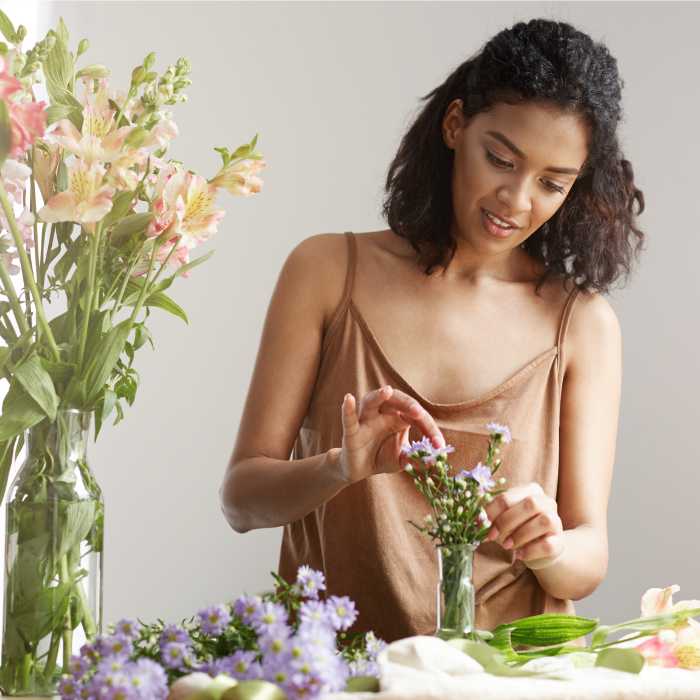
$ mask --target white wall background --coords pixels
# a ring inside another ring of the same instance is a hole
[[[610,46],[625,82],[622,143],[648,204],[639,224],[650,238],[639,270],[628,287],[610,298],[621,320],[624,344],[623,395],[617,457],[609,514],[610,560],[608,578],[591,597],[577,604],[577,611],[612,622],[637,615],[641,592],[650,586],[681,585],[681,598],[700,597],[700,573],[696,557],[700,451],[694,435],[699,420],[700,362],[698,354],[700,290],[696,268],[700,253],[698,86],[700,4],[665,2],[340,3],[40,2],[37,26],[64,16],[74,42],[87,36],[93,46],[83,60],[110,65],[114,82],[126,87],[131,68],[154,49],[160,70],[183,54],[193,62],[190,102],[175,109],[181,132],[171,154],[207,177],[219,166],[213,145],[237,146],[259,132],[259,147],[268,161],[263,194],[252,199],[221,198],[228,212],[214,241],[200,250],[217,249],[213,259],[170,290],[190,316],[191,326],[157,311],[151,318],[157,352],[144,348],[136,359],[143,380],[135,404],[118,427],[107,427],[89,457],[106,497],[105,620],[129,616],[178,620],[203,606],[268,587],[277,563],[280,529],[235,534],[219,512],[217,491],[233,445],[271,291],[286,255],[297,242],[314,233],[384,228],[378,212],[386,169],[419,99],[494,33],[520,20],[540,16],[568,21]]]

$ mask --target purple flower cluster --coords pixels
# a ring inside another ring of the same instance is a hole
[[[172,624],[164,626],[156,638],[143,633],[141,624],[127,619],[117,622],[112,635],[99,635],[90,643],[83,646],[79,656],[73,656],[59,687],[62,700],[85,698],[92,700],[162,700],[168,695],[168,680],[193,671],[205,672],[213,677],[224,673],[238,680],[266,680],[279,686],[290,700],[318,698],[322,694],[344,690],[348,677],[356,675],[378,674],[375,657],[385,644],[371,633],[366,636],[366,650],[345,658],[338,650],[336,635],[352,626],[358,615],[354,601],[347,597],[333,596],[321,601],[318,594],[326,589],[323,573],[301,565],[295,583],[288,588],[299,610],[293,623],[279,597],[242,596],[230,605],[213,605],[197,612],[197,621],[191,628]],[[224,657],[198,659],[195,650],[200,649],[200,636],[214,638],[221,636],[231,625],[238,626],[242,623],[254,631],[257,637],[256,650],[240,649]],[[141,644],[149,638],[158,643],[159,663],[149,658],[138,658]]]
[[[410,455],[416,452],[425,465],[434,465],[438,459],[445,459],[447,455],[455,451],[455,448],[451,445],[446,445],[443,447],[435,447],[426,435],[419,441],[413,441],[401,448],[402,453]]]
[[[133,651],[133,640],[139,629],[138,625],[129,621],[122,621],[116,625],[116,633],[112,635],[97,635],[93,641],[82,646],[79,655],[71,657],[68,669],[70,673],[61,679],[58,688],[62,700],[76,700],[84,698],[117,700],[164,700],[168,694],[168,682],[166,673],[162,666],[150,659],[142,658],[132,662],[128,659]]]
[[[496,485],[496,481],[493,478],[491,469],[480,462],[471,470],[463,470],[456,475],[455,478],[463,479],[470,478],[476,481],[482,492],[492,489]]]

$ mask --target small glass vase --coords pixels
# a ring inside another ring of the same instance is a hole
[[[454,637],[474,639],[475,627],[475,591],[472,579],[473,554],[476,548],[473,544],[446,545],[437,546],[439,579],[437,590],[437,623],[436,636],[445,639],[456,638]]]
[[[0,686],[4,694],[12,696],[55,696],[62,672],[68,673],[70,657],[78,653],[81,646],[102,630],[102,563],[104,506],[101,491],[87,463],[86,451],[93,416],[92,412],[73,409],[59,409],[54,423],[46,419],[25,432],[26,457],[8,492],[5,547],[4,606]]]

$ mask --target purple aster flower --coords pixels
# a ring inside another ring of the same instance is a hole
[[[317,600],[311,600],[301,603],[299,610],[299,617],[302,622],[313,622],[323,624],[330,624],[325,603]]]
[[[467,474],[477,482],[482,489],[487,490],[493,488],[496,482],[493,478],[489,467],[480,462]]]
[[[318,592],[326,589],[324,574],[320,571],[314,570],[306,565],[301,565],[298,570],[296,584],[302,595],[314,599],[318,598]]]
[[[125,618],[116,623],[115,628],[115,634],[120,634],[132,639],[138,635],[142,628],[142,624],[137,621]]]
[[[128,664],[126,669],[126,673],[129,679],[131,688],[136,691],[135,697],[139,700],[165,700],[169,692],[168,681],[168,677],[163,667],[151,659],[143,658]]]
[[[88,670],[90,666],[89,660],[83,656],[73,655],[70,659],[67,669],[75,680],[80,680]]]
[[[245,624],[252,625],[255,615],[262,605],[262,600],[260,596],[255,595],[253,596],[241,596],[235,601],[233,606],[234,612]]]
[[[199,622],[201,631],[208,636],[217,636],[221,634],[226,626],[231,622],[231,616],[228,607],[222,604],[217,604],[204,609],[198,612]]]
[[[353,624],[357,617],[357,613],[355,603],[348,597],[331,596],[326,602],[329,618],[335,630],[346,630]]]
[[[372,630],[365,635],[365,645],[369,660],[376,660],[378,654],[386,648],[387,644],[384,640],[377,637]]]
[[[130,638],[122,634],[116,634],[103,637],[100,641],[100,652],[103,657],[129,657],[133,651],[133,644]]]
[[[261,650],[266,654],[274,655],[278,657],[285,656],[289,651],[289,641],[292,635],[292,630],[288,625],[282,624],[276,624],[268,627],[260,633],[258,640],[258,644]]]
[[[446,445],[443,447],[434,447],[431,445],[430,449],[430,453],[422,458],[424,464],[429,465],[433,465],[437,462],[438,458],[446,458],[447,454],[449,454],[455,451],[455,448],[451,445]]]
[[[335,649],[336,641],[336,634],[328,615],[326,611],[326,621],[321,623],[310,621],[302,621],[299,626],[297,633],[298,639],[308,648],[319,650],[331,648]]]
[[[433,449],[432,443],[429,437],[425,436],[419,441],[413,441],[406,445],[402,446],[401,451],[402,453],[410,456],[414,453],[417,453],[421,451],[431,454]]]
[[[225,673],[239,680],[247,680],[259,678],[255,675],[251,675],[251,671],[254,674],[259,673],[259,668],[255,669],[255,664],[257,653],[253,651],[248,651],[240,650],[220,660],[226,663],[222,664]]]
[[[63,676],[59,682],[58,687],[58,691],[62,700],[75,700],[80,697],[79,694],[81,687],[81,683],[74,678],[67,676]]]
[[[270,602],[263,602],[253,615],[252,621],[252,625],[258,633],[264,633],[267,629],[277,625],[287,623],[287,612],[282,604]]]
[[[186,664],[189,654],[189,648],[185,643],[179,642],[168,642],[161,647],[161,656],[163,664],[166,668],[173,669],[182,669]]]
[[[171,624],[165,626],[161,633],[159,643],[161,647],[170,642],[177,642],[187,644],[188,646],[191,644],[191,640],[186,630],[177,625]]]
[[[510,429],[506,426],[495,422],[491,422],[486,426],[488,430],[492,433],[496,433],[500,435],[502,440],[504,444],[510,443],[512,439]]]

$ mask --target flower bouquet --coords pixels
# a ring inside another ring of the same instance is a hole
[[[283,699],[316,698],[327,692],[341,691],[348,687],[369,688],[378,674],[376,659],[385,644],[372,633],[358,634],[348,640],[346,631],[358,617],[354,603],[347,597],[331,596],[321,599],[326,584],[322,573],[302,565],[293,585],[274,575],[277,590],[258,596],[243,596],[231,603],[207,607],[179,625],[162,623],[145,624],[137,620],[122,620],[112,627],[109,635],[99,635],[70,660],[69,671],[59,683],[62,700],[86,697],[108,697],[123,700],[156,700],[167,696],[172,700],[211,697],[231,698],[254,697]]]
[[[405,469],[413,478],[417,488],[431,506],[432,512],[427,515],[423,524],[410,523],[417,529],[431,537],[436,544],[438,553],[439,579],[437,594],[437,635],[446,638],[475,635],[474,590],[472,579],[473,552],[487,534],[491,525],[483,505],[504,490],[495,488],[506,483],[504,478],[496,480],[492,477],[502,464],[498,456],[501,444],[508,444],[511,439],[509,427],[490,422],[487,427],[490,432],[485,464],[480,462],[472,469],[452,474],[446,456],[455,450],[451,445],[436,449],[427,437],[403,447],[403,452],[419,464],[407,464]]]
[[[86,446],[93,419],[95,440],[104,421],[114,412],[116,425],[134,400],[140,378],[133,364],[136,351],[153,340],[146,324],[151,309],[159,308],[187,321],[185,312],[166,292],[178,276],[186,277],[212,253],[190,260],[191,252],[214,235],[225,212],[214,203],[219,189],[245,197],[261,191],[262,183],[256,173],[266,164],[256,149],[257,136],[233,151],[217,147],[223,164],[209,180],[166,157],[170,142],[179,132],[168,108],[185,100],[190,66],[184,58],[158,73],[152,52],[134,69],[126,92],[111,89],[108,69],[101,65],[78,65],[89,46],[84,38],[72,52],[64,21],[27,51],[21,45],[27,33],[0,11],[0,30],[7,43],[0,43],[0,335],[0,369],[9,386],[0,415],[0,497],[4,497],[11,465],[26,443],[27,457],[8,493],[4,627],[0,684],[5,692],[23,694],[51,693],[77,644],[96,635],[101,625],[101,584],[103,528],[103,504],[100,490],[87,463]],[[50,319],[46,308],[57,297],[62,311]]]

